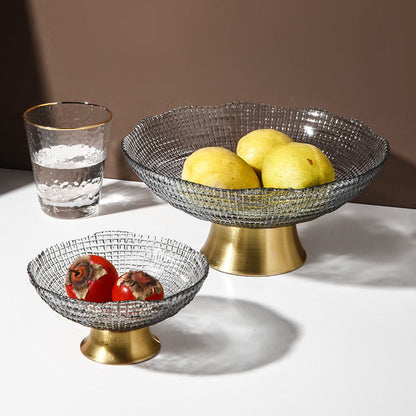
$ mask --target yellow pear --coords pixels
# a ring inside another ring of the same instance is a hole
[[[219,147],[205,147],[193,152],[185,161],[182,172],[182,179],[193,182],[212,187],[230,189],[236,189],[257,188],[261,186],[260,180],[255,172],[246,162],[233,152],[225,148]]]
[[[335,173],[332,165],[328,158],[320,149],[313,145],[305,143],[292,142],[283,146],[279,146],[274,148],[268,153],[264,159],[262,170],[262,181],[264,187],[301,189],[330,182],[335,179]]]
[[[260,177],[263,162],[265,155],[273,148],[278,145],[287,144],[293,140],[287,135],[275,129],[258,129],[251,132],[241,138],[237,145],[236,153],[250,165]]]

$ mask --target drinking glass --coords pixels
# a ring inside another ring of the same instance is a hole
[[[48,215],[59,218],[79,218],[93,215],[97,213],[103,179],[104,166],[109,140],[112,115],[111,111],[104,107],[95,104],[79,102],[56,102],[34,106],[25,111],[23,116],[38,197],[42,210]]]

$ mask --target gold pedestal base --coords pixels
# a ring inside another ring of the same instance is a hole
[[[81,343],[81,352],[88,358],[99,363],[106,364],[131,364],[145,361],[157,355],[160,349],[160,343],[158,339],[152,335],[149,328],[145,327],[140,329],[130,331],[120,332],[116,331],[100,330],[92,328],[89,335]]]
[[[306,261],[306,253],[300,242],[295,225],[283,227],[258,229],[226,226],[212,223],[210,232],[201,252],[207,256],[210,266],[223,272],[239,275],[250,276],[262,276],[282,274],[293,270],[301,266]]]

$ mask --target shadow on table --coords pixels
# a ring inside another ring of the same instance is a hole
[[[166,203],[157,197],[149,188],[137,186],[137,183],[121,182],[117,182],[115,183],[103,186],[101,194],[101,198],[98,215],[101,216],[120,212],[152,206]]]
[[[306,263],[294,273],[298,276],[324,282],[351,285],[363,285],[379,287],[416,287],[416,241],[414,227],[409,227],[410,220],[406,218],[406,211],[400,212],[402,223],[389,224],[388,218],[383,218],[380,210],[368,208],[360,211],[360,216],[356,215],[357,211],[351,206],[345,206],[335,215],[329,214],[322,218],[299,226],[299,234],[308,256]]]
[[[10,169],[0,169],[0,195],[19,188],[29,184],[33,184],[33,175],[31,171],[16,170]]]
[[[282,358],[291,348],[298,336],[298,330],[295,324],[261,305],[243,300],[231,299],[209,296],[199,296],[176,316],[169,319],[152,327],[152,331],[161,341],[161,352],[153,360],[139,364],[140,368],[165,372],[198,375],[214,375],[243,372],[266,365]]]

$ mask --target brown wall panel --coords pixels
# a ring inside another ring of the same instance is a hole
[[[191,104],[216,104],[239,100],[253,100],[283,106],[324,108],[335,113],[360,119],[368,124],[379,134],[389,139],[393,156],[373,185],[358,199],[363,202],[416,207],[414,191],[416,158],[416,146],[413,135],[414,102],[416,63],[412,50],[416,32],[413,21],[416,9],[412,1],[361,0],[341,1],[318,1],[180,0],[124,0],[114,1],[92,0],[28,0],[40,74],[40,82],[44,100],[86,100],[108,106],[114,113],[111,145],[106,167],[106,176],[136,179],[120,152],[120,141],[141,118],[166,111],[174,107]]]

